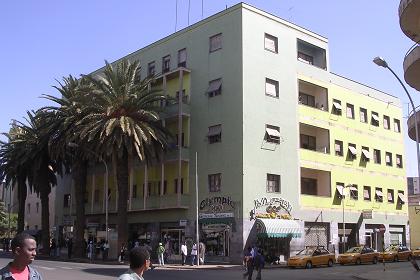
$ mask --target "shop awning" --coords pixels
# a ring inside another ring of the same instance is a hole
[[[402,193],[398,193],[398,197],[399,199],[402,203],[406,203],[406,200],[403,194]]]
[[[303,229],[298,222],[294,220],[280,219],[256,219],[257,227],[257,237],[279,238],[283,238],[287,237],[298,238],[303,235]]]

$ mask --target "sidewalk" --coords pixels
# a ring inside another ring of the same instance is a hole
[[[353,275],[353,278],[363,280],[391,280],[402,279],[407,280],[416,279],[420,279],[420,272],[416,271],[415,269],[410,267],[410,269],[404,268],[398,268],[388,269],[384,271],[383,270],[376,270],[366,273],[362,273],[357,275]]]

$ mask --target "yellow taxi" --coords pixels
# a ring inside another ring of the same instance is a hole
[[[412,251],[412,256],[418,258],[420,258],[420,247],[416,248],[416,249]]]
[[[357,247],[353,247],[346,251],[345,253],[338,255],[337,262],[341,265],[348,264],[352,264],[371,263],[376,264],[378,261],[379,257],[379,253],[376,252],[371,248],[364,246],[359,246]]]
[[[392,261],[396,262],[402,260],[406,260],[410,261],[412,257],[412,252],[405,246],[400,246],[390,245],[384,252],[379,254],[379,260],[382,261]]]
[[[313,266],[317,266],[326,265],[330,267],[333,266],[335,258],[335,254],[331,253],[327,250],[322,247],[317,247],[313,248],[307,248],[299,252],[296,256],[290,257],[287,263],[289,267],[293,268],[298,267],[304,267],[308,269],[312,268]]]

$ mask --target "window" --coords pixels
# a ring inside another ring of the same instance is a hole
[[[374,149],[374,155],[373,153],[374,159],[374,163],[379,164],[381,164],[381,151],[376,149]]]
[[[39,213],[39,202],[36,202],[36,213]]]
[[[168,55],[162,58],[162,73],[165,73],[170,71],[170,55]]]
[[[351,143],[349,143],[348,146],[348,157],[351,159],[355,159],[357,156],[357,152],[356,145]]]
[[[308,178],[302,177],[301,180],[301,194],[313,195],[317,195],[317,180],[312,178]]]
[[[354,200],[358,200],[358,186],[354,184],[352,184],[349,188],[350,195],[350,199]]]
[[[371,124],[375,126],[379,126],[379,116],[377,112],[372,112],[371,115]]]
[[[132,188],[132,198],[137,198],[137,194],[138,196],[137,191],[137,186],[135,183]]]
[[[222,85],[222,81],[220,77],[219,79],[216,79],[209,82],[209,86],[206,92],[208,95],[208,97],[211,97],[216,96],[221,94]]]
[[[273,80],[268,78],[266,78],[265,85],[265,91],[266,95],[274,97],[279,97],[279,85],[278,81]]]
[[[277,37],[270,35],[266,33],[265,32],[265,37],[264,44],[265,50],[272,51],[270,52],[278,53],[278,41]]]
[[[178,53],[178,67],[186,67],[187,56],[187,52],[185,47],[184,49],[179,50]]]
[[[63,207],[66,208],[70,207],[71,199],[71,198],[70,194],[65,194],[64,196]]]
[[[29,214],[31,209],[30,208],[30,207],[31,206],[29,202],[27,205],[27,213]]]
[[[336,182],[336,193],[338,194],[340,199],[343,199],[345,195],[344,190],[344,183],[338,182]]]
[[[392,166],[392,154],[390,152],[386,152],[385,155],[385,159],[387,167],[388,166]]]
[[[278,144],[280,143],[280,127],[271,125],[266,125],[265,137],[265,141]]]
[[[175,193],[178,193],[178,179],[175,179],[174,181],[174,185]],[[181,183],[180,190],[181,192],[179,193],[183,194],[184,193],[183,178],[181,178]]]
[[[304,149],[314,150],[315,152],[316,148],[316,139],[315,137],[303,134],[300,134],[300,147]]]
[[[279,193],[281,191],[280,182],[280,175],[272,174],[267,174],[266,191],[269,192],[275,192]]]
[[[400,204],[405,204],[406,202],[405,196],[404,195],[404,191],[398,191],[398,195],[397,202]]]
[[[360,108],[360,121],[364,123],[367,123],[367,110],[364,108]]]
[[[298,57],[297,57],[299,61],[312,65],[314,64],[314,61],[313,56],[306,54],[302,52],[298,51]]]
[[[379,187],[375,188],[375,201],[378,202],[383,202],[383,197],[382,188],[377,188]]]
[[[151,61],[153,62],[148,63],[148,76],[154,76],[155,74],[155,61]]]
[[[387,192],[387,201],[390,203],[394,203],[394,190],[390,189],[388,189]]]
[[[354,105],[347,103],[346,114],[347,118],[355,119],[353,118],[355,118],[354,111]]]
[[[336,115],[341,115],[342,113],[341,101],[336,99],[333,99],[332,113]]]
[[[403,168],[402,157],[402,155],[400,155],[396,154],[396,166],[399,168]]]
[[[398,119],[394,119],[394,131],[400,133],[401,131],[400,125],[400,121]]]
[[[369,186],[364,186],[363,195],[365,201],[371,201],[371,187]]]
[[[362,159],[366,161],[369,161],[371,158],[370,152],[368,147],[366,147],[362,146]]]
[[[220,192],[221,188],[221,173],[216,173],[218,174],[212,174],[208,175],[209,192]]]
[[[211,144],[214,143],[221,142],[222,128],[220,124],[219,125],[211,126],[209,127],[208,134],[209,143]]]
[[[222,33],[220,33],[215,35],[211,37],[210,38],[209,40],[210,44],[209,51],[210,53],[218,50],[222,48]]]
[[[383,118],[383,125],[384,129],[385,129],[389,130],[390,128],[390,120],[389,116],[384,115]]]
[[[335,140],[335,155],[339,156],[343,156],[343,142],[338,140]]]
[[[315,107],[315,97],[311,95],[306,94],[301,92],[299,92],[299,104],[303,104],[311,107]]]

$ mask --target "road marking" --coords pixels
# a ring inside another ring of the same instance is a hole
[[[36,267],[35,265],[35,267],[47,270],[55,270],[55,268],[53,268],[42,266],[37,265]]]

